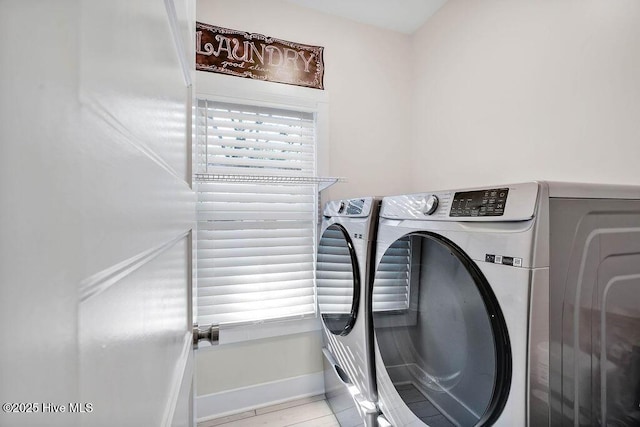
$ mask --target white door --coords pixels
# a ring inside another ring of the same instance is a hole
[[[2,426],[192,426],[192,369],[191,328],[192,269],[191,246],[196,200],[191,187],[191,114],[194,2],[190,0],[0,0],[0,397]]]

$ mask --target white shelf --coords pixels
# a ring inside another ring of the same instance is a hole
[[[345,178],[331,177],[314,177],[292,176],[274,176],[252,175],[222,174],[204,173],[197,173],[194,177],[196,182],[224,182],[247,183],[275,184],[294,185],[318,185],[321,191],[338,182],[345,182]]]

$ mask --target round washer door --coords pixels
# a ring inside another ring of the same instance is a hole
[[[378,388],[390,390],[401,411],[406,414],[397,416],[402,419],[412,419],[427,425],[450,426],[467,426],[490,425],[497,419],[505,404],[511,381],[511,354],[506,324],[493,292],[477,265],[452,242],[436,234],[422,232],[405,235],[388,248],[378,264],[373,287],[373,321],[377,345],[390,383]]]
[[[346,230],[340,224],[332,224],[323,232],[318,246],[316,280],[317,288],[318,307],[323,321],[328,330],[335,335],[347,335],[351,330],[356,320],[358,310],[360,290],[360,278],[357,258],[353,244]]]

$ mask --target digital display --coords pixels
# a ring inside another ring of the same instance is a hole
[[[498,189],[493,189],[464,192],[456,192],[451,206],[450,217],[473,217],[500,216],[504,214],[509,188],[500,188]]]
[[[365,199],[361,199],[357,200],[350,200],[347,209],[347,215],[360,215],[363,209],[365,203]]]

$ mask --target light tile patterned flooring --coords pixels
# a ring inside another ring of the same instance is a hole
[[[267,427],[339,427],[339,424],[325,400],[323,395],[301,399],[284,403],[211,420],[200,422],[197,427],[252,427],[256,426]]]

